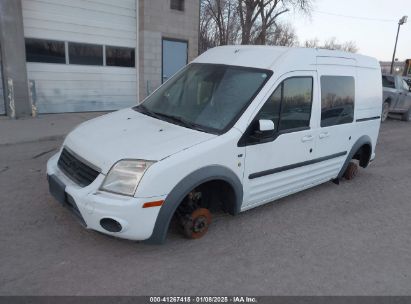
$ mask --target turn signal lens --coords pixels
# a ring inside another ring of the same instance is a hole
[[[165,202],[162,200],[160,201],[148,202],[143,204],[143,208],[157,207],[162,205]]]

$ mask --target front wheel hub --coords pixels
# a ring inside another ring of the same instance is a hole
[[[200,238],[205,235],[208,230],[208,228],[211,223],[211,214],[209,210],[205,208],[198,208],[191,213],[188,220],[184,221],[184,233],[188,238],[192,239],[196,239]]]

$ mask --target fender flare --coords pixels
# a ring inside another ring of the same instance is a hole
[[[369,145],[371,149],[371,154],[372,152],[372,146],[370,137],[367,135],[363,135],[358,139],[352,147],[338,175],[337,179],[341,179],[343,175],[355,153],[364,145]],[[367,163],[364,167],[364,168],[368,166],[369,162],[369,159]]]
[[[152,244],[162,244],[165,242],[170,222],[177,208],[188,193],[199,185],[212,180],[221,180],[230,184],[233,189],[235,196],[235,204],[229,214],[235,215],[240,212],[243,196],[243,187],[241,182],[235,173],[231,170],[223,166],[215,165],[211,165],[197,170],[184,177],[172,190],[167,196],[158,214],[152,234],[149,238],[144,241],[145,243]]]

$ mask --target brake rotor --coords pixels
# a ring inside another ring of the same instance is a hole
[[[344,174],[344,176],[347,180],[351,180],[354,179],[358,172],[358,167],[356,163],[350,162]]]
[[[205,208],[198,208],[191,213],[189,221],[185,221],[184,226],[184,232],[187,237],[191,239],[198,239],[205,235],[208,230],[208,228],[211,223],[211,214],[209,210]]]

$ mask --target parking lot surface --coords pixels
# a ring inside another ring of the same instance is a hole
[[[238,216],[220,215],[216,217],[207,235],[200,240],[190,241],[171,231],[165,246],[154,246],[110,237],[82,228],[68,211],[60,206],[49,194],[46,179],[46,161],[61,144],[61,138],[55,137],[41,141],[0,145],[0,295],[283,295],[411,295],[411,124],[391,119],[382,125],[375,160],[369,168],[360,170],[359,174],[353,181],[344,181],[338,186],[330,182],[243,213]]]

